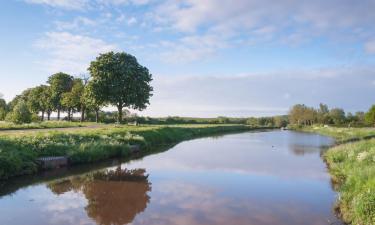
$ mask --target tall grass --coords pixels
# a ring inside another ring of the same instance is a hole
[[[16,124],[9,122],[0,121],[0,131],[3,130],[11,130],[30,129],[36,129],[55,128],[60,128],[77,127],[81,127],[90,124],[90,123],[69,122],[65,121],[51,121],[37,122],[26,124]]]
[[[152,152],[154,146],[169,144],[196,137],[226,132],[243,131],[251,129],[247,126],[239,125],[181,125],[179,126],[142,126],[136,127],[130,126],[107,127],[103,128],[60,132],[62,131],[48,131],[32,133],[6,134],[0,136],[0,179],[6,179],[13,176],[24,174],[31,174],[36,172],[38,168],[36,162],[37,157],[46,156],[68,156],[72,164],[88,163],[95,162],[114,157],[126,156],[130,155],[129,144],[139,144],[144,151]]]
[[[345,144],[337,146],[331,149],[325,154],[325,158],[329,166],[329,170],[332,175],[333,180],[340,195],[338,202],[339,209],[344,220],[355,225],[375,225],[375,140],[365,140],[358,142]]]

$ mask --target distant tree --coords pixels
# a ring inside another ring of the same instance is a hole
[[[296,104],[298,105],[294,105],[289,112],[289,119],[290,123],[300,125],[313,125],[314,123],[317,119],[317,113],[315,109],[310,107],[308,107],[303,104]]]
[[[27,98],[27,103],[30,110],[32,112],[36,114],[42,113],[41,120],[43,121],[44,119],[44,115],[46,111],[46,106],[45,108],[46,102],[45,103],[46,99],[45,100],[46,93],[45,93],[47,86],[43,85],[41,85],[34,88],[30,89],[30,91]]]
[[[344,124],[346,119],[344,110],[340,108],[334,108],[330,110],[329,115],[332,120],[332,122],[336,125],[340,125]]]
[[[276,116],[273,118],[274,124],[277,127],[286,127],[288,124],[288,117],[286,116]]]
[[[368,112],[365,115],[365,120],[368,124],[375,125],[375,105],[372,105]]]
[[[2,98],[0,98],[0,119],[1,121],[4,120],[7,113],[7,105],[6,101]]]
[[[13,108],[12,112],[7,115],[7,120],[17,124],[28,123],[30,123],[32,119],[32,113],[29,108],[25,100],[22,99],[17,102],[17,103]]]
[[[317,119],[318,123],[323,124],[329,124],[330,122],[329,109],[327,105],[322,103],[319,104],[319,109],[317,111]]]
[[[49,77],[47,82],[50,86],[51,96],[51,100],[53,108],[53,109],[57,111],[57,118],[59,121],[60,117],[60,113],[63,108],[62,104],[62,100],[63,94],[70,91],[73,85],[73,77],[70,75],[63,73],[60,72],[52,75]]]
[[[126,107],[141,110],[145,109],[149,103],[149,100],[152,95],[151,93],[153,89],[150,85],[152,77],[147,68],[139,64],[137,60],[134,56],[123,52],[119,53],[110,52],[108,53],[99,55],[95,61],[91,62],[90,66],[88,69],[92,77],[91,81],[93,88],[101,93],[98,97],[102,102],[108,103],[117,107],[118,113],[117,122],[121,123],[123,115],[123,108]]]
[[[68,120],[71,120],[72,116],[73,113],[82,110],[84,87],[83,81],[79,78],[75,78],[73,81],[73,85],[72,86],[71,91],[63,93],[62,98],[62,106],[67,109],[68,115]]]
[[[104,97],[101,95],[104,93],[101,93],[100,89],[95,89],[94,87],[94,83],[91,81],[89,81],[86,86],[85,85],[83,96],[83,100],[82,98],[83,103],[88,110],[91,110],[95,112],[95,121],[98,122],[99,122],[99,114],[100,108],[104,106]]]

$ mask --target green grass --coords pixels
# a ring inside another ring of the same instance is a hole
[[[375,137],[375,128],[351,128],[329,127],[317,126],[314,126],[310,127],[305,127],[297,129],[298,130],[308,132],[312,132],[333,137],[336,139],[337,143],[342,143],[356,141],[368,139],[373,138]]]
[[[335,138],[338,145],[329,149],[324,155],[326,161],[335,187],[339,194],[337,205],[340,214],[345,222],[355,225],[375,225],[375,138],[375,128],[345,128],[316,126],[314,127],[304,127],[297,130],[309,132],[313,132],[333,137]]]
[[[365,140],[362,141],[344,144],[332,148],[325,154],[325,158],[329,166],[329,170],[337,189],[340,194],[338,201],[339,210],[344,220],[355,225],[375,225],[375,140]]]
[[[140,144],[143,150],[151,153],[156,146],[164,145],[202,136],[231,132],[250,130],[249,127],[241,125],[188,125],[166,126],[121,126],[108,126],[95,129],[84,129],[65,131],[43,131],[28,133],[23,132],[0,135],[0,179],[5,179],[15,176],[25,174],[31,174],[37,172],[38,167],[35,161],[38,157],[45,156],[69,156],[70,161],[74,164],[89,163],[96,162],[115,157],[125,157],[130,155],[128,144]]]
[[[3,130],[12,130],[31,129],[36,129],[55,128],[60,128],[77,127],[81,127],[90,124],[90,123],[69,122],[65,121],[50,121],[38,122],[27,124],[16,124],[9,122],[0,121],[0,131]]]

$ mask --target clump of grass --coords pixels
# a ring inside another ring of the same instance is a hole
[[[70,160],[73,164],[88,163],[96,162],[110,158],[130,155],[129,144],[140,144],[143,151],[152,152],[157,146],[175,143],[184,140],[206,135],[210,135],[218,133],[250,130],[249,126],[239,125],[192,125],[170,126],[125,126],[121,126],[71,131],[42,131],[34,133],[5,134],[0,137],[0,179],[6,179],[10,177],[22,174],[29,174],[37,172],[36,158],[43,156],[68,156]]]
[[[345,144],[334,147],[325,153],[325,158],[329,166],[330,173],[332,174],[333,180],[337,185],[336,186],[337,190],[340,194],[338,201],[340,212],[344,220],[355,225],[371,225],[375,224],[375,140],[364,140],[362,141]]]

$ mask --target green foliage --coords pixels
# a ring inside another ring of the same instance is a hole
[[[375,125],[375,105],[373,105],[365,115],[365,121],[370,124]]]
[[[151,93],[153,89],[150,85],[152,77],[147,68],[139,64],[137,60],[134,56],[123,52],[119,53],[110,52],[105,54],[101,54],[95,61],[91,62],[89,69],[92,77],[91,85],[96,94],[94,95],[100,102],[104,102],[118,107],[118,122],[121,122],[122,118],[122,109],[125,107],[141,110],[145,109],[149,103],[149,99],[152,95]]]
[[[29,123],[32,121],[32,114],[29,109],[27,103],[23,100],[21,100],[17,102],[17,103],[14,107],[11,113],[10,112],[8,116],[7,114],[7,120],[16,124]]]
[[[51,101],[53,109],[58,111],[58,114],[62,108],[62,100],[63,94],[70,91],[73,85],[73,77],[67,74],[63,73],[60,72],[52,75],[49,77],[47,82],[50,86]]]

